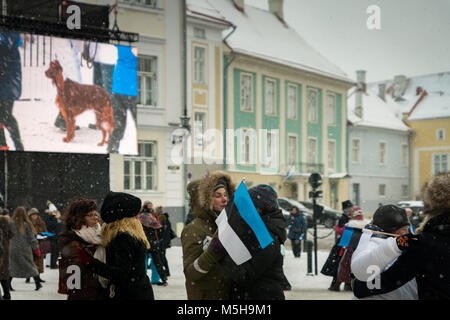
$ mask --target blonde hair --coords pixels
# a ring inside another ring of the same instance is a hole
[[[116,236],[120,232],[125,232],[129,233],[132,237],[145,243],[148,250],[150,246],[140,221],[133,217],[128,217],[120,220],[114,221],[110,223],[106,223],[102,226],[102,230],[103,244],[106,247]]]
[[[31,229],[33,233],[33,234],[37,234],[36,230],[33,224],[29,218],[26,211],[25,207],[21,206],[15,209],[12,218],[13,222],[14,222],[18,229],[20,234],[24,235],[25,232],[24,227],[24,223],[27,223]]]

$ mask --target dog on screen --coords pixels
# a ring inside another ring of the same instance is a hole
[[[50,61],[50,67],[45,71],[45,75],[50,79],[57,89],[57,93],[55,102],[66,122],[66,135],[63,139],[64,142],[70,142],[75,137],[76,117],[87,110],[93,110],[96,118],[96,126],[102,131],[102,139],[97,146],[102,146],[108,142],[107,138],[110,138],[114,125],[114,119],[112,106],[110,97],[106,90],[97,85],[86,85],[80,84],[68,78],[64,81],[63,74],[63,69],[58,60]]]

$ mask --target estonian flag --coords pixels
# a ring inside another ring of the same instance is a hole
[[[251,259],[253,253],[266,247],[274,241],[256,209],[245,185],[242,181],[234,194],[233,201],[230,201],[215,221],[218,227],[218,238],[234,262],[239,265]]]
[[[363,229],[346,226],[340,240],[338,246],[344,247],[348,247],[352,248],[354,252],[357,250],[364,250],[367,246],[374,231],[367,229]]]
[[[347,226],[345,226],[345,228],[340,240],[338,246],[345,247],[350,247],[354,250],[355,250],[359,242],[362,233],[361,229],[356,228]]]

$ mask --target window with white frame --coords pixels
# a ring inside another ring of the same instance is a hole
[[[194,82],[198,84],[206,84],[206,48],[201,46],[195,45],[194,48]]]
[[[336,169],[336,142],[333,140],[329,140],[328,143],[328,169],[335,171]]]
[[[409,148],[407,144],[402,144],[402,167],[408,167],[409,157]]]
[[[386,143],[384,142],[380,142],[379,145],[379,165],[386,165]]]
[[[240,78],[240,104],[241,108],[239,108],[243,111],[253,111],[253,85],[252,76],[251,74],[241,73]]]
[[[253,159],[252,154],[254,150],[253,149],[254,130],[248,129],[241,129],[240,132],[240,138],[241,142],[240,143],[241,147],[240,158],[240,164],[247,165],[251,164],[253,163]]]
[[[433,156],[432,171],[434,175],[435,175],[441,172],[445,172],[449,171],[449,157],[450,153],[434,153]]]
[[[138,142],[138,155],[134,156],[130,155],[124,156],[124,190],[134,191],[137,190],[157,190],[157,184],[157,143],[155,142]]]
[[[352,163],[360,163],[360,140],[358,139],[352,139],[352,143],[351,145],[352,151],[351,155],[352,159]]]
[[[329,93],[327,96],[327,124],[330,125],[336,125],[336,98],[335,94]]]
[[[194,115],[194,136],[195,146],[199,146],[199,147],[203,146],[204,132],[205,134],[206,124],[206,114],[202,112],[195,112]]]
[[[290,136],[292,135],[288,136],[288,164],[289,168],[293,168],[295,172],[296,170],[297,172],[298,154],[298,150],[297,152],[298,146],[298,141],[297,136]]]
[[[287,94],[287,115],[288,119],[294,120],[297,119],[297,86],[290,84],[288,85]]]
[[[315,138],[308,138],[308,151],[307,158],[308,162],[310,165],[318,163],[317,162],[317,139]]]
[[[317,122],[318,120],[318,106],[317,91],[313,89],[308,89],[307,94],[307,101],[308,121],[311,122]]]
[[[436,130],[436,137],[437,141],[444,141],[445,139],[445,129],[441,128],[440,128]]]
[[[268,115],[272,115],[270,116],[276,115],[276,94],[275,90],[276,88],[276,84],[274,80],[270,79],[266,79],[265,82],[265,114]]]
[[[153,8],[157,8],[158,2],[157,0],[120,0],[120,2],[131,4],[136,4],[145,6]]]
[[[274,143],[274,135],[271,131],[267,131],[266,136],[266,156],[269,160],[272,156],[272,154],[273,148],[272,150]]]
[[[386,195],[386,185],[384,184],[379,184],[378,193],[380,197],[385,197]]]
[[[145,106],[156,106],[158,103],[158,96],[157,92],[158,88],[157,81],[157,62],[158,60],[156,56],[147,56],[140,55],[138,58],[138,89],[137,104]]]

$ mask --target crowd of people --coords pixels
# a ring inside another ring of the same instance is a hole
[[[408,210],[391,204],[379,206],[367,224],[360,208],[347,201],[343,203],[344,212],[335,226],[336,242],[320,272],[333,278],[329,290],[338,291],[344,282],[344,289],[353,291],[353,299],[450,299],[450,172],[434,175],[423,187],[420,193],[424,203],[424,218],[417,230],[412,229]],[[72,202],[61,218],[55,211],[54,205],[48,203],[47,215],[61,221],[65,229],[57,235],[57,265],[60,270],[59,293],[66,294],[69,300],[86,299],[154,299],[152,285],[166,285],[170,274],[165,252],[174,236],[168,217],[161,207],[153,209],[153,204],[126,193],[108,192],[99,211],[95,200],[81,198]],[[294,258],[301,255],[301,242],[307,231],[305,218],[298,208],[293,208],[290,216],[286,219],[278,205],[276,192],[270,185],[260,184],[248,189],[248,194],[259,217],[273,240],[266,246],[255,245],[250,256],[244,263],[236,263],[219,238],[216,219],[233,205],[236,186],[229,174],[223,171],[215,171],[206,174],[202,179],[191,181],[187,187],[191,215],[181,234],[182,255],[186,294],[189,300],[285,300],[284,292],[291,287],[283,271],[284,245],[287,239],[291,241]],[[10,219],[8,214],[0,216],[0,277],[4,299],[10,299],[11,280],[15,278],[33,278],[38,291],[42,285],[43,242],[50,239],[35,237],[39,234],[50,234],[52,224],[40,218],[36,208],[26,211],[24,207],[17,207]],[[341,241],[349,229],[360,231],[359,237],[352,237],[345,245]],[[252,235],[239,234],[244,242]],[[147,276],[149,265],[152,273],[151,279]],[[52,253],[51,243],[45,252]]]
[[[41,214],[37,208],[32,208],[27,211],[23,206],[17,207],[12,214],[5,208],[0,208],[0,274],[1,292],[0,299],[10,300],[14,278],[23,278],[28,284],[33,277],[36,291],[42,288],[45,280],[40,277],[44,272],[45,259],[49,262],[46,267],[59,270],[58,293],[66,294],[69,300],[92,300],[113,298],[138,299],[153,298],[151,284],[165,286],[170,275],[169,266],[164,253],[176,236],[171,226],[168,214],[160,207],[154,209],[151,202],[147,201],[141,207],[141,200],[128,194],[111,192],[106,196],[99,214],[96,200],[83,198],[74,200],[62,215],[51,201],[47,201],[45,211]],[[151,283],[145,291],[138,287],[146,284],[148,263],[150,259],[152,267]],[[79,270],[80,279],[68,286],[70,275],[75,265]],[[120,288],[119,282],[126,288],[129,281],[135,282],[140,291],[130,295],[129,289]],[[111,252],[125,253],[127,257],[120,257]],[[136,256],[129,260],[128,252],[135,252]],[[137,248],[145,253],[142,257],[136,252]]]

